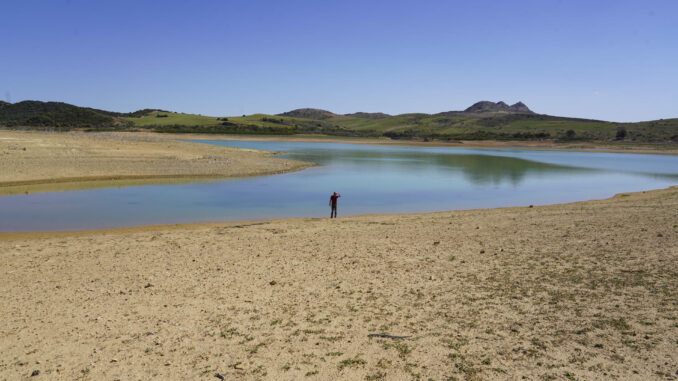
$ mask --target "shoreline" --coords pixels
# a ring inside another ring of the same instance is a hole
[[[141,232],[157,232],[179,230],[196,230],[204,228],[222,228],[256,226],[277,223],[308,221],[321,221],[329,218],[323,217],[303,217],[233,221],[224,221],[139,225],[87,230],[47,231],[7,232],[0,232],[0,241],[19,239],[27,239],[61,237],[81,236],[105,234],[123,234]],[[357,218],[367,218],[371,217],[380,218],[411,216],[423,216],[450,213],[494,211],[505,211],[515,209],[555,207],[563,207],[589,203],[605,203],[621,197],[627,197],[634,195],[659,193],[672,190],[678,190],[678,184],[664,188],[633,192],[621,192],[605,198],[529,206],[512,206],[488,208],[462,209],[456,209],[427,212],[349,215],[336,218],[342,220]]]
[[[434,142],[393,140],[388,138],[340,137],[325,135],[256,135],[198,134],[191,133],[187,134],[147,132],[134,132],[134,134],[147,134],[151,136],[169,136],[181,140],[225,140],[248,141],[312,142],[377,145],[465,148],[484,148],[516,150],[556,151],[616,153],[641,154],[672,155],[678,155],[678,144],[673,145],[661,144],[654,145],[650,143],[631,143],[627,145],[597,143],[589,142],[557,143],[550,141],[499,141],[495,140],[479,141],[466,141]]]
[[[0,173],[0,196],[27,193],[88,189],[134,185],[167,184],[269,175],[292,172],[317,165],[313,163],[277,158],[275,152],[216,146],[140,134],[112,133],[92,133],[17,131],[0,130],[0,169],[8,168]]]
[[[678,361],[678,229],[675,213],[678,203],[678,186],[665,189],[621,194],[606,199],[544,206],[465,210],[401,215],[368,215],[345,217],[161,226],[49,235],[31,234],[0,240],[0,354],[0,378],[21,379],[39,371],[42,377],[60,379],[201,379],[220,375],[227,379],[532,379],[648,379],[675,374]],[[373,335],[407,336],[399,340]]]
[[[556,144],[552,142],[536,141],[483,141],[437,142],[400,141],[383,138],[353,138],[316,135],[270,136],[183,134],[167,134],[151,132],[124,132],[104,133],[82,132],[51,132],[0,130],[0,151],[5,150],[5,155],[18,148],[10,146],[17,137],[35,137],[46,136],[52,138],[91,139],[127,140],[135,143],[170,144],[195,144],[204,146],[199,148],[193,146],[194,152],[202,152],[209,155],[220,148],[228,150],[238,150],[242,153],[248,152],[258,156],[295,164],[281,168],[279,162],[275,169],[271,169],[271,163],[263,163],[264,168],[248,169],[234,173],[209,173],[215,170],[211,168],[204,172],[188,169],[189,173],[172,173],[158,174],[156,168],[152,169],[156,173],[134,174],[103,174],[85,175],[70,173],[65,176],[57,177],[52,173],[46,178],[0,179],[0,196],[41,192],[78,190],[137,185],[168,184],[268,175],[293,172],[317,165],[316,163],[300,162],[275,157],[276,152],[213,146],[205,147],[203,143],[187,142],[187,140],[231,140],[254,141],[311,142],[321,142],[351,144],[462,148],[479,148],[517,150],[589,152],[666,155],[678,155],[678,149],[654,148],[648,148],[644,145],[635,145],[623,148],[585,143],[583,148],[581,143]],[[79,158],[84,161],[98,158],[95,156]],[[60,142],[62,149],[73,142],[66,143]],[[70,151],[82,150],[82,146],[77,146]],[[165,150],[162,155],[173,155],[170,151]],[[176,158],[172,158],[175,164],[182,161]]]

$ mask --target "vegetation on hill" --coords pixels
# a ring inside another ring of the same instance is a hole
[[[298,118],[322,120],[340,116],[333,113],[325,110],[310,108],[300,108],[287,112],[277,115],[280,116],[285,116]]]
[[[24,101],[12,104],[4,102],[0,105],[0,124],[7,126],[63,127],[94,127],[115,125],[114,117],[107,113],[102,111],[88,108],[79,107],[68,104],[57,102]]]
[[[277,115],[257,114],[230,117],[217,117],[180,113],[154,109],[145,109],[129,113],[119,113],[75,106],[57,102],[25,101],[13,104],[0,101],[0,125],[66,129],[81,128],[92,130],[112,129],[143,130],[162,132],[191,133],[289,135],[294,134],[321,134],[341,136],[384,137],[395,139],[454,140],[540,140],[585,141],[678,142],[678,119],[667,119],[635,123],[623,123],[535,114],[522,101],[510,106],[503,102],[481,101],[462,111],[448,111],[435,114],[415,113],[395,115],[361,112],[342,115],[319,109],[299,109]]]
[[[122,113],[77,106],[61,102],[29,101],[14,103],[0,102],[0,125],[9,127],[16,126],[26,126],[65,129],[76,128],[95,128],[130,127],[134,124],[123,118],[128,117],[140,117],[158,111],[149,109],[140,110],[132,113]]]

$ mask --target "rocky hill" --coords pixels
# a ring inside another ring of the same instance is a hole
[[[495,103],[490,101],[481,101],[476,103],[464,110],[464,112],[475,113],[495,113],[499,112],[506,113],[533,113],[524,103],[518,102],[510,106],[504,102],[500,101]]]

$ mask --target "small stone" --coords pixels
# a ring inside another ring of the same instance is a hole
[[[480,254],[484,254],[485,252],[485,250],[480,250]]]
[[[163,364],[166,366],[170,366],[171,364],[172,363],[168,361]]]
[[[272,286],[273,286],[277,284],[278,283],[274,280],[273,280],[268,283]]]
[[[439,245],[440,243],[440,241],[437,241],[433,242],[433,245]]]
[[[35,370],[31,373],[31,377],[38,376],[40,374],[40,370]]]
[[[147,283],[144,287],[145,288],[149,288],[153,286],[151,283]]]
[[[217,373],[213,376],[221,380],[224,380],[225,378],[224,376],[218,373]]]
[[[662,233],[658,233],[657,236],[658,237],[663,237],[663,234]]]
[[[118,361],[118,360],[114,358],[109,361],[112,363],[117,363]]]

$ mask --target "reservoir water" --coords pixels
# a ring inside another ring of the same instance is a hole
[[[538,205],[606,198],[618,193],[664,188],[678,184],[678,156],[510,149],[482,149],[441,147],[387,146],[323,143],[256,141],[200,141],[204,143],[285,152],[282,157],[322,164],[298,172],[276,175],[168,185],[151,185],[0,196],[0,232],[85,230],[129,226],[199,222],[244,221],[299,217],[329,217],[328,199],[333,190],[339,192],[339,216],[382,213],[407,213],[479,208]]]

